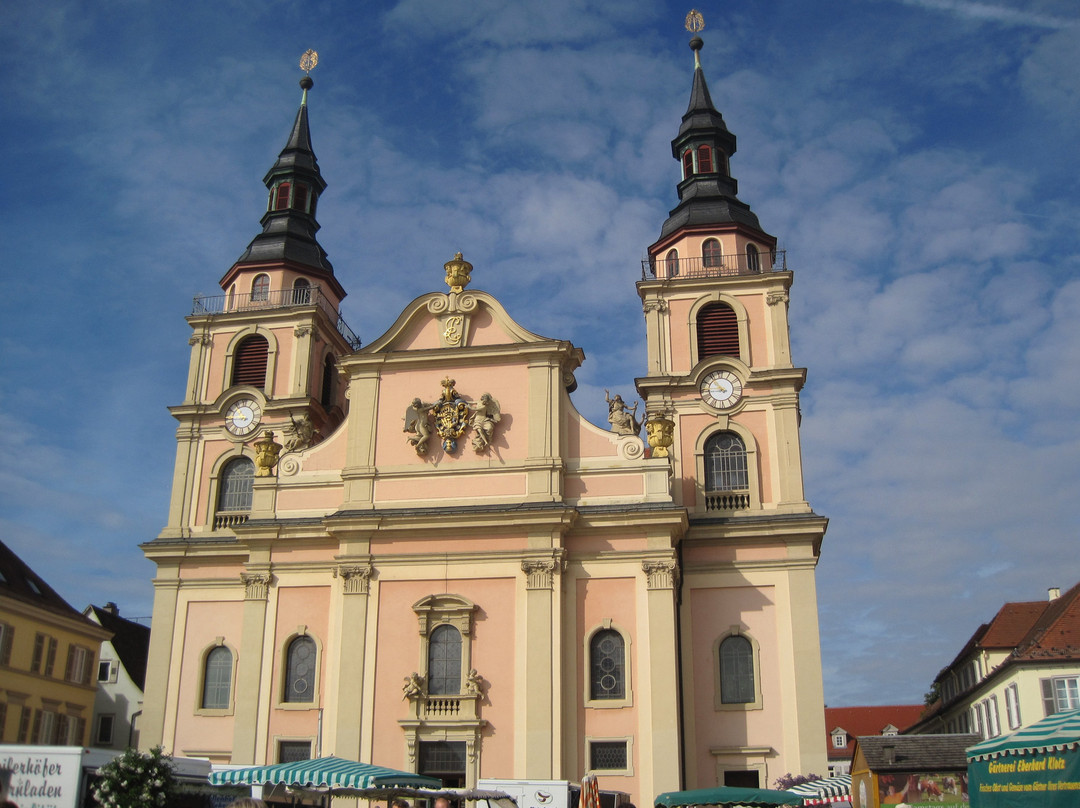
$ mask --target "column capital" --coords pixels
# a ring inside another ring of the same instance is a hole
[[[245,589],[245,600],[266,600],[268,596],[268,590],[272,580],[272,575],[269,573],[241,573],[240,577]]]
[[[339,565],[333,569],[333,576],[342,578],[343,585],[343,593],[348,594],[360,594],[365,595],[369,594],[370,580],[374,571],[373,565]]]
[[[673,589],[679,581],[680,573],[677,563],[673,561],[642,561],[642,569],[647,575],[647,590]]]

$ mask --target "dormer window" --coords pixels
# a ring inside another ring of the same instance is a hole
[[[682,158],[683,170],[683,178],[685,179],[690,177],[694,173],[693,166],[693,153],[692,149],[687,149],[684,153]]]
[[[846,731],[838,730],[832,734],[832,744],[834,749],[842,749],[846,748],[848,744]]]
[[[698,160],[697,173],[713,173],[712,149],[707,145],[698,146],[697,154]]]

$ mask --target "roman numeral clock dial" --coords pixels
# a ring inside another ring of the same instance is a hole
[[[228,409],[225,416],[225,427],[231,434],[241,437],[248,435],[257,428],[261,417],[261,409],[258,403],[252,399],[245,398],[235,401]]]
[[[727,409],[732,407],[740,400],[743,389],[741,379],[729,370],[718,370],[710,373],[701,381],[700,390],[703,401],[710,406],[720,409]]]

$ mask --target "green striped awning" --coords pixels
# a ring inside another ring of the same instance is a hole
[[[655,808],[687,808],[691,806],[746,806],[750,808],[763,808],[790,805],[801,806],[804,798],[788,791],[720,786],[712,788],[663,793],[657,796],[654,801]]]
[[[1010,754],[1021,755],[1051,751],[1061,751],[1080,746],[1080,710],[1053,714],[1035,723],[1004,736],[987,740],[967,749],[966,754],[969,761],[984,760]]]
[[[211,785],[285,785],[300,788],[335,789],[359,789],[380,786],[401,786],[439,788],[442,782],[438,779],[384,767],[329,756],[317,759],[272,765],[216,770],[209,777]]]

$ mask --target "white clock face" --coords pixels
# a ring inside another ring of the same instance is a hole
[[[705,403],[718,408],[725,409],[734,406],[740,398],[742,393],[742,382],[733,372],[724,370],[725,371],[713,371],[704,378],[700,387],[701,394]]]
[[[227,411],[225,418],[225,425],[229,432],[238,436],[244,436],[251,433],[258,425],[261,415],[261,409],[258,403],[251,399],[241,399],[231,404]]]

